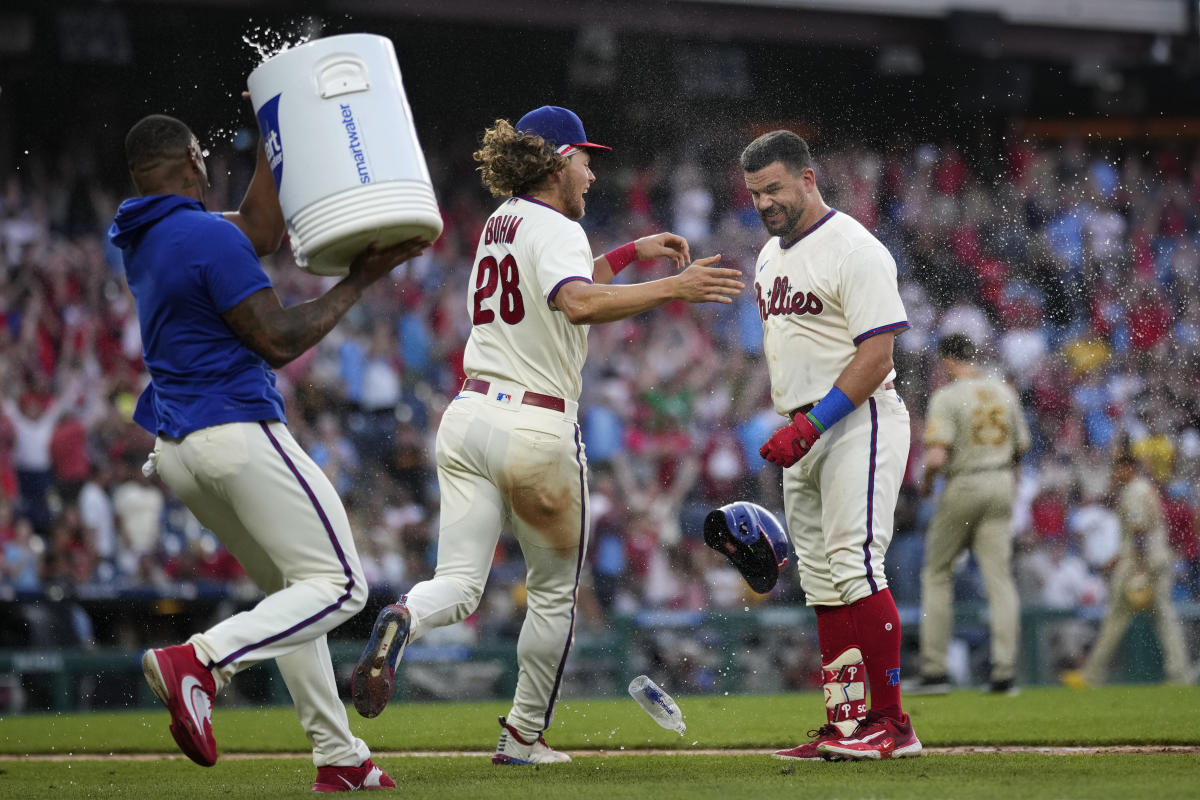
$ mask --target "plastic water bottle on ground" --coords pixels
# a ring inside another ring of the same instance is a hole
[[[682,736],[686,730],[681,711],[673,699],[647,676],[641,675],[632,680],[628,688],[629,693],[650,716],[663,728],[676,731]]]

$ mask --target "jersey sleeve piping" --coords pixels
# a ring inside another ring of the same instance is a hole
[[[857,346],[866,340],[880,334],[891,332],[899,333],[907,330],[910,326],[907,320],[897,322],[888,324],[871,329],[859,335],[853,339],[853,343]]]
[[[572,276],[560,280],[551,290],[547,296],[547,304],[552,307],[556,296],[561,287],[567,283],[574,281],[582,281],[588,284],[593,284],[592,279],[582,276]]]

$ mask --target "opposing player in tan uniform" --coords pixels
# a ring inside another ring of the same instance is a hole
[[[1122,542],[1110,583],[1108,608],[1096,642],[1081,672],[1082,682],[1087,685],[1098,685],[1104,682],[1114,654],[1121,641],[1134,614],[1149,610],[1154,617],[1163,657],[1166,680],[1171,684],[1189,684],[1191,675],[1181,623],[1171,600],[1172,574],[1172,559],[1160,495],[1153,483],[1141,473],[1138,462],[1132,454],[1123,450],[1115,460],[1113,474],[1114,488],[1118,490],[1118,511],[1122,532]]]
[[[786,759],[876,759],[919,756],[922,747],[900,700],[900,623],[884,573],[884,556],[892,536],[894,511],[909,449],[909,416],[893,385],[893,338],[909,326],[897,286],[896,264],[884,246],[857,221],[825,204],[818,189],[806,142],[791,132],[777,130],[755,139],[741,155],[745,181],[771,239],[758,257],[755,278],[774,408],[791,419],[760,450],[764,458],[782,467],[786,517],[807,602],[816,609],[828,722],[810,733],[811,741],[775,754]],[[870,685],[870,710],[866,704],[866,683]]]
[[[482,148],[475,153],[484,182],[496,197],[508,197],[487,221],[476,254],[467,309],[474,324],[463,359],[467,380],[441,420],[436,447],[442,502],[436,574],[383,610],[351,681],[356,708],[367,717],[380,713],[392,695],[395,665],[406,642],[467,617],[479,604],[502,527],[511,527],[526,561],[527,611],[518,642],[519,673],[513,705],[502,725],[493,763],[520,765],[570,761],[569,756],[549,748],[542,737],[551,720],[573,634],[576,594],[589,525],[586,461],[576,413],[589,324],[624,319],[672,300],[728,302],[745,287],[736,270],[713,267],[719,255],[691,263],[686,240],[669,232],[645,237],[594,259],[579,219],[584,216],[584,195],[595,178],[590,168],[591,153],[600,146],[588,142],[579,118],[567,109],[543,105],[512,125],[500,119],[484,135]],[[668,257],[684,270],[676,275],[642,284],[612,284],[613,276],[634,260]]]
[[[964,548],[971,548],[984,579],[989,605],[991,649],[990,691],[998,693],[1014,693],[1020,606],[1012,570],[1012,511],[1015,498],[1014,465],[1030,446],[1030,432],[1015,391],[1001,380],[982,373],[975,363],[975,344],[963,334],[949,334],[939,342],[940,362],[952,381],[935,392],[929,401],[925,437],[923,492],[928,493],[937,474],[945,474],[946,482],[925,540],[924,564],[921,576],[922,614],[919,634],[921,679],[914,692],[936,695],[950,690],[947,660],[953,613],[953,564]]]

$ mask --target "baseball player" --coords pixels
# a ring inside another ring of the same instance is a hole
[[[923,492],[928,493],[937,474],[944,473],[947,480],[926,537],[921,583],[922,613],[919,633],[921,674],[917,692],[939,695],[948,691],[947,657],[953,610],[953,564],[964,548],[971,547],[984,579],[988,598],[991,639],[990,692],[1011,694],[1017,691],[1014,684],[1019,622],[1019,604],[1012,568],[1012,510],[1016,492],[1014,466],[1030,446],[1030,433],[1015,391],[1001,380],[982,373],[974,363],[975,346],[964,334],[949,334],[938,343],[941,362],[952,382],[936,391],[930,398],[925,433]]]
[[[873,759],[918,756],[922,747],[900,702],[900,618],[885,579],[884,556],[892,536],[893,516],[909,448],[909,415],[893,386],[893,338],[909,326],[898,290],[895,263],[886,249],[856,220],[826,205],[818,189],[806,141],[782,129],[765,134],[747,146],[740,157],[746,184],[762,221],[773,238],[761,249],[754,276],[774,408],[791,421],[777,430],[761,448],[761,456],[782,468],[785,512],[807,601],[816,611],[827,712],[827,723],[810,732],[811,741],[775,754],[788,759]]]
[[[151,688],[172,714],[171,731],[181,750],[199,765],[213,766],[218,756],[211,720],[212,700],[237,672],[274,657],[313,747],[317,775],[313,791],[394,788],[394,782],[371,761],[368,747],[351,733],[332,668],[325,634],[363,608],[368,591],[342,503],[327,478],[290,435],[272,367],[284,366],[322,338],[370,284],[426,246],[415,239],[377,252],[372,246],[351,263],[348,275],[322,297],[284,309],[256,256],[277,249],[285,229],[270,167],[260,144],[257,168],[239,211],[222,216],[204,209],[207,175],[199,144],[184,122],[157,114],[135,123],[125,139],[127,161],[139,196],[121,203],[109,234],[123,253],[127,281],[134,295],[150,381],[138,401],[134,419],[158,437],[144,471],[157,473],[205,526],[214,531],[267,596],[258,604],[175,646],[146,651],[141,664]]]
[[[615,285],[611,279],[632,261],[666,257],[683,267],[690,259],[686,240],[669,232],[643,238],[594,259],[579,220],[585,213],[585,194],[595,177],[590,167],[593,152],[609,149],[588,141],[581,121],[571,110],[545,105],[524,115],[515,127],[501,119],[485,132],[481,149],[474,154],[484,183],[496,197],[507,197],[486,222],[476,253],[466,306],[473,324],[463,359],[467,380],[444,414],[437,435],[436,450],[442,502],[435,577],[412,587],[397,603],[384,608],[352,677],[352,694],[357,710],[370,718],[380,713],[393,694],[394,669],[405,645],[434,628],[455,623],[471,614],[479,604],[501,530],[509,526],[523,551],[526,567],[527,611],[518,642],[519,675],[512,708],[504,719],[492,763],[518,765],[564,762],[571,758],[546,746],[543,734],[551,720],[573,634],[576,594],[589,524],[586,461],[576,415],[589,324],[624,319],[672,300],[729,302],[744,286],[735,270],[713,267],[719,256],[702,259],[669,277],[641,284]]]
[[[1163,657],[1165,675],[1169,683],[1184,685],[1191,682],[1183,630],[1171,599],[1173,557],[1169,546],[1161,499],[1157,487],[1141,472],[1137,459],[1127,449],[1121,451],[1115,460],[1112,477],[1117,495],[1122,541],[1110,582],[1108,608],[1095,644],[1079,676],[1083,685],[1098,685],[1103,683],[1113,656],[1124,636],[1133,615],[1142,611],[1150,611],[1154,617]]]

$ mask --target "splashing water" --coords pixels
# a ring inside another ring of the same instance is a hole
[[[290,23],[283,29],[272,28],[260,25],[253,27],[241,38],[256,58],[255,68],[272,57],[292,48],[306,43],[320,36],[323,26],[319,19],[312,17],[306,17]]]

